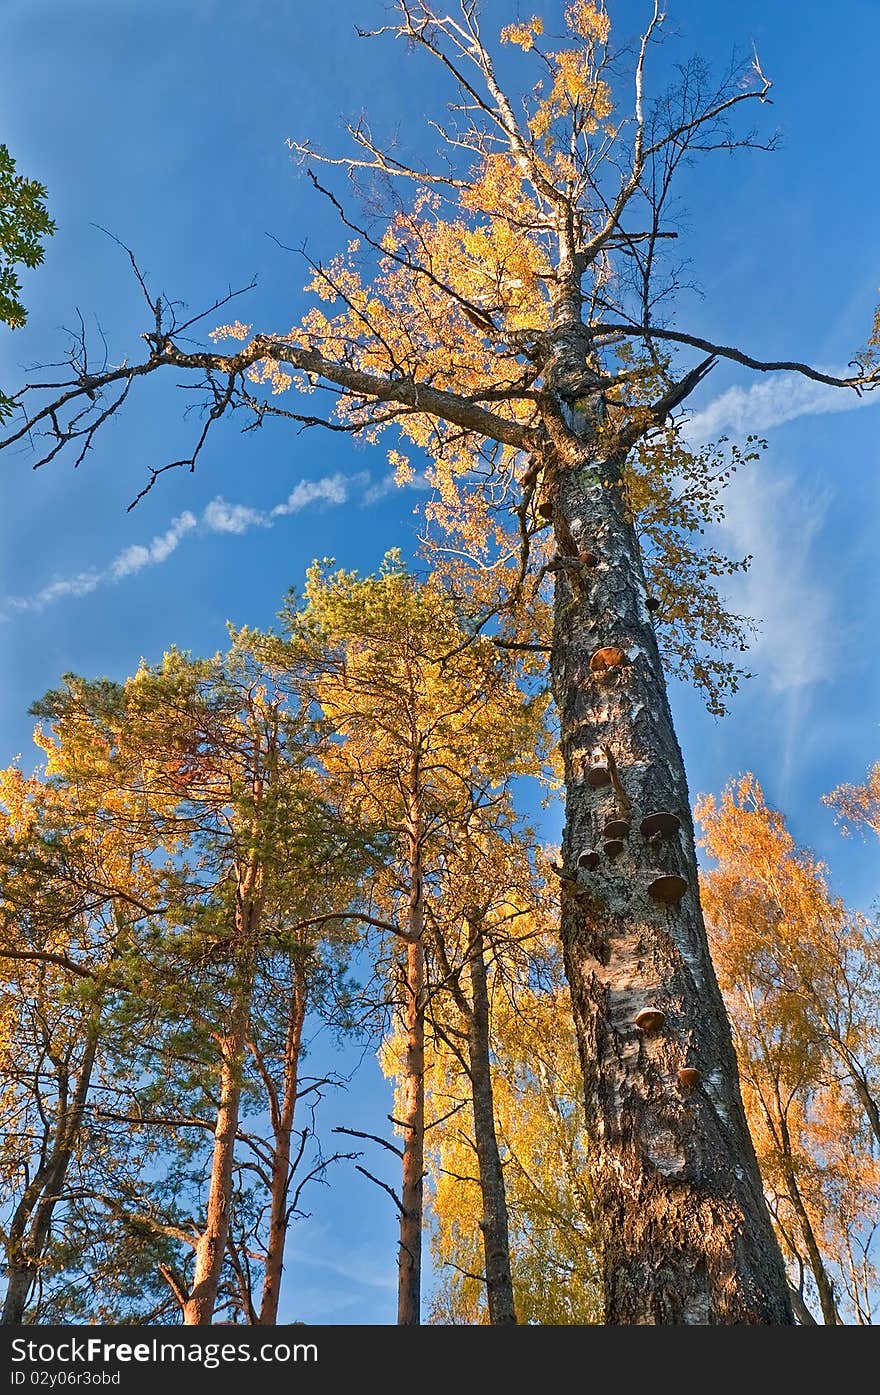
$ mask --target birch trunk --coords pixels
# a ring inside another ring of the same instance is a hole
[[[598,458],[585,441],[583,450],[553,461],[553,518],[559,552],[593,551],[599,564],[557,572],[552,667],[553,688],[560,717],[567,799],[563,854],[562,939],[584,1077],[592,1150],[592,1182],[601,1232],[608,1324],[792,1324],[793,1317],[781,1255],[772,1229],[745,1117],[728,1020],[712,966],[698,898],[697,863],[685,770],[670,714],[661,662],[649,612],[638,542],[623,502],[620,461]],[[609,746],[623,793],[589,782],[593,752]],[[670,837],[650,842],[638,830],[642,818],[659,810],[676,814],[681,828]],[[631,829],[618,856],[604,853],[604,824],[616,814],[626,815]],[[650,887],[660,873],[683,878],[683,899],[667,904],[652,898]],[[594,673],[590,657],[602,646],[623,650],[624,663]],[[642,1032],[634,1019],[648,1005],[666,1014],[658,1031]],[[578,856],[589,849],[601,854],[595,870],[578,865]],[[681,1083],[680,1068],[697,1069],[696,1084]]]

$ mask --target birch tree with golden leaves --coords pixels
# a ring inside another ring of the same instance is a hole
[[[733,1027],[749,1122],[774,1222],[789,1265],[798,1308],[804,1321],[805,1294],[817,1302],[824,1325],[871,1322],[878,1295],[877,1227],[880,1223],[880,1056],[877,1049],[877,1024],[880,1011],[880,949],[874,928],[830,893],[825,866],[793,839],[782,814],[768,805],[758,780],[750,774],[729,783],[718,802],[711,796],[698,801],[696,812],[703,829],[702,845],[715,864],[702,876],[702,892],[714,961]]]

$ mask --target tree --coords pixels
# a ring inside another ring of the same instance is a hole
[[[880,837],[880,761],[870,768],[862,785],[846,783],[840,785],[823,797],[823,802],[833,809],[844,834],[849,834],[854,826],[862,831],[866,828],[871,829]]]
[[[389,844],[386,866],[373,880],[363,920],[392,935],[392,974],[398,979],[394,999],[401,1048],[399,1103],[394,1122],[402,1135],[400,1196],[394,1194],[400,1216],[398,1323],[411,1326],[420,1323],[425,1119],[424,1111],[425,1027],[431,992],[427,961],[431,900],[446,893],[442,855],[470,817],[493,805],[510,773],[538,768],[543,700],[525,701],[510,668],[489,641],[469,642],[455,600],[430,578],[420,584],[392,551],[376,576],[363,578],[342,570],[330,575],[318,564],[309,569],[302,606],[292,597],[282,617],[288,640],[247,638],[279,668],[287,663],[311,692],[321,718],[335,737],[322,750],[323,765],[337,786],[348,791],[343,806],[348,816],[384,832]],[[512,1295],[502,1305],[509,1321]]]
[[[295,973],[297,921],[349,892],[349,882],[336,876],[343,857],[350,868],[353,856],[343,828],[329,815],[311,764],[311,730],[283,691],[240,643],[228,655],[203,662],[170,650],[155,669],[145,665],[123,685],[89,684],[69,676],[64,689],[47,695],[37,709],[53,719],[52,737],[45,739],[51,773],[79,781],[81,813],[99,825],[105,819],[183,864],[189,877],[191,910],[182,905],[162,929],[167,942],[189,963],[166,975],[167,991],[156,1033],[152,1070],[139,1095],[148,1108],[144,1123],[163,1129],[170,1149],[174,1130],[214,1136],[201,1218],[189,1220],[146,1206],[137,1213],[142,1224],[192,1250],[193,1266],[168,1263],[162,1268],[187,1324],[212,1321],[227,1253],[248,1056],[254,1054],[259,1079],[260,1045],[254,1034],[253,1005],[262,962],[285,951],[295,969],[286,999],[290,1040],[285,1036],[281,1113],[272,1119],[276,1134],[267,1181],[273,1208],[267,1257],[265,1313],[276,1312],[288,1216],[289,1156],[305,988],[303,973]],[[122,788],[128,796],[121,810],[108,809],[107,791]],[[271,1071],[262,1081],[274,1102]],[[191,1106],[173,1107],[175,1096]]]
[[[26,324],[27,313],[20,299],[21,287],[15,269],[18,264],[32,269],[40,265],[44,257],[43,239],[55,233],[55,223],[48,215],[45,202],[47,195],[46,187],[16,173],[16,163],[5,144],[0,143],[0,321],[15,329]]]
[[[7,1217],[3,1233],[7,1282],[2,1315],[4,1325],[53,1319],[44,1315],[76,1311],[80,1286],[63,1273],[75,1233],[103,1230],[93,1199],[113,1175],[116,1182],[145,1166],[150,1149],[118,1136],[100,1117],[100,1104],[119,1100],[131,1083],[131,1053],[150,1008],[138,988],[143,975],[143,928],[164,912],[170,882],[140,842],[107,818],[81,822],[81,786],[28,777],[14,767],[0,773],[0,869],[0,981],[2,985],[0,1088],[3,1145],[0,1160]]]
[[[27,312],[21,300],[21,286],[15,269],[19,264],[32,269],[41,264],[44,254],[42,240],[55,232],[55,223],[48,215],[45,203],[47,192],[43,185],[17,174],[15,162],[5,144],[0,143],[0,321],[13,330],[26,324]],[[0,425],[13,410],[13,401],[0,388]]]
[[[457,1057],[469,1082],[469,1102],[482,1206],[478,1227],[481,1235],[488,1321],[494,1325],[517,1322],[511,1267],[508,1204],[497,1130],[491,1064],[489,963],[502,957],[516,943],[515,924],[528,914],[528,849],[512,844],[502,836],[505,810],[493,811],[493,819],[467,820],[449,851],[442,898],[433,915],[429,909],[430,945],[437,979],[452,998],[460,1021],[455,1026],[445,1021],[443,996],[435,991],[429,1006],[435,1033]]]
[[[434,1322],[477,1323],[497,1321],[500,1260],[511,1291],[511,1307],[519,1320],[546,1324],[596,1322],[601,1309],[591,1228],[582,1109],[579,1104],[577,1049],[558,948],[550,927],[556,899],[540,878],[528,840],[509,829],[482,830],[477,846],[456,847],[469,867],[453,879],[441,903],[443,942],[433,941],[439,974],[430,1012],[432,1028],[427,1109],[430,1122],[432,1249],[443,1278],[431,1308]],[[451,994],[459,1015],[452,1017],[444,1000]]]
[[[664,27],[658,0],[629,60],[610,48],[609,17],[593,0],[575,0],[564,9],[562,37],[545,41],[541,19],[510,23],[500,37],[539,76],[513,97],[504,88],[472,0],[449,16],[424,0],[399,0],[394,21],[380,29],[440,64],[451,82],[457,113],[446,158],[430,169],[376,142],[364,121],[350,127],[354,151],[324,163],[414,194],[409,206],[392,203],[387,229],[375,235],[326,190],[358,244],[328,266],[314,265],[313,284],[332,312],[317,308],[287,334],[255,333],[239,321],[214,330],[230,351],[184,347],[185,322],[141,281],[151,316],[143,357],[93,374],[84,338],[73,344],[69,376],[47,388],[25,387],[22,419],[3,442],[37,441],[41,463],[68,449],[82,458],[99,428],[140,380],[171,369],[204,383],[207,418],[191,452],[150,472],[148,490],[164,468],[195,465],[214,423],[236,407],[253,414],[254,425],[271,414],[371,437],[389,425],[432,459],[441,508],[455,511],[456,480],[481,482],[468,496],[471,534],[505,509],[519,541],[482,569],[496,594],[474,627],[498,621],[499,639],[548,653],[566,780],[562,938],[585,1081],[592,1179],[609,1323],[792,1323],[784,1270],[763,1200],[744,1115],[730,1030],[709,955],[698,897],[697,866],[685,771],[673,725],[632,502],[632,457],[651,475],[661,433],[719,359],[860,391],[880,380],[878,324],[851,376],[839,378],[794,361],[770,362],[688,332],[672,320],[676,276],[663,263],[672,228],[669,204],[681,166],[700,153],[755,145],[730,126],[741,109],[765,102],[771,87],[756,58],[715,83],[701,60],[685,63],[678,86],[648,95],[648,58]],[[691,555],[672,610],[693,679],[713,693],[713,673],[686,646],[703,633],[707,605],[736,647],[738,622],[710,603],[712,567]],[[522,634],[533,583],[553,577],[552,635]],[[336,409],[329,418],[281,405],[276,395],[291,387],[329,390]],[[623,850],[589,865],[611,819],[628,830]],[[634,1019],[647,1006],[664,1012],[664,1029],[645,1036]],[[531,543],[552,525],[552,555]],[[671,534],[679,532],[672,498],[666,506]],[[313,147],[293,147],[316,164]]]
[[[749,774],[729,783],[719,801],[707,796],[695,808],[703,829],[701,843],[716,865],[703,875],[703,897],[714,960],[733,1026],[750,1125],[782,1248],[795,1265],[795,1286],[802,1301],[805,1276],[813,1285],[826,1326],[842,1323],[847,1290],[858,1322],[869,1320],[878,1282],[873,1240],[880,1215],[878,1103],[880,1099],[880,1063],[875,1042],[880,993],[880,958],[876,939],[864,918],[852,914],[829,892],[824,866],[794,841],[780,812],[768,807],[758,780]]]

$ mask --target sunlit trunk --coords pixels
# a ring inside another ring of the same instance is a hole
[[[183,1320],[186,1325],[210,1325],[215,1311],[229,1232],[235,1161],[235,1145],[239,1121],[242,1090],[242,1070],[247,1040],[253,984],[254,942],[258,927],[260,911],[259,899],[253,896],[254,869],[249,869],[244,878],[245,889],[239,888],[235,920],[235,955],[232,966],[234,976],[225,1032],[218,1034],[220,1057],[218,1076],[218,1094],[211,1168],[204,1224],[197,1243],[192,1285],[183,1305]]]
[[[284,1080],[277,1120],[273,1121],[274,1147],[272,1159],[269,1228],[262,1297],[258,1321],[259,1325],[275,1325],[277,1321],[288,1221],[287,1211],[290,1182],[291,1141],[298,1086],[298,1070],[307,1000],[306,973],[299,963],[293,965],[290,1007],[284,1050]]]
[[[585,1084],[592,1178],[606,1289],[606,1321],[611,1324],[792,1324],[793,1317],[782,1260],[762,1194],[761,1180],[745,1119],[729,1025],[712,966],[698,899],[697,867],[687,782],[669,708],[635,531],[626,517],[618,463],[595,458],[586,450],[548,463],[555,535],[564,566],[557,572],[552,667],[565,767],[566,805],[562,879],[562,937]],[[643,820],[659,812],[675,815],[647,837],[640,829]],[[652,1006],[664,1015],[652,1029],[639,1027],[636,1015]],[[614,818],[622,825],[615,840],[605,830]],[[617,771],[622,792],[607,780]]]

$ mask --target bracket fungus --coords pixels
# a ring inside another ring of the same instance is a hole
[[[645,816],[639,825],[642,836],[647,839],[656,838],[670,838],[680,830],[680,819],[672,812],[660,811]]]
[[[661,1027],[665,1020],[665,1015],[660,1009],[653,1007],[646,1007],[636,1014],[634,1021],[636,1026],[644,1032],[654,1031]]]
[[[625,651],[617,646],[611,645],[598,648],[591,656],[589,663],[590,671],[595,674],[610,672],[628,662],[628,657]]]
[[[619,818],[610,819],[605,825],[604,830],[605,837],[611,839],[622,839],[627,837],[630,831],[630,825],[625,819]]]
[[[622,840],[618,839],[608,839],[603,844],[603,850],[606,856],[612,859],[617,857],[624,849],[624,844]]]
[[[603,758],[593,758],[586,771],[586,777],[589,784],[594,788],[600,788],[611,783],[611,776],[608,767]]]
[[[701,1078],[701,1072],[696,1067],[684,1067],[679,1069],[677,1073],[680,1084],[684,1087],[690,1089],[699,1085]]]
[[[649,896],[656,901],[667,905],[677,903],[685,894],[687,890],[687,883],[685,879],[677,874],[660,874],[654,877],[647,888]]]
[[[599,865],[600,860],[600,854],[591,848],[580,853],[577,859],[577,866],[593,870]]]

